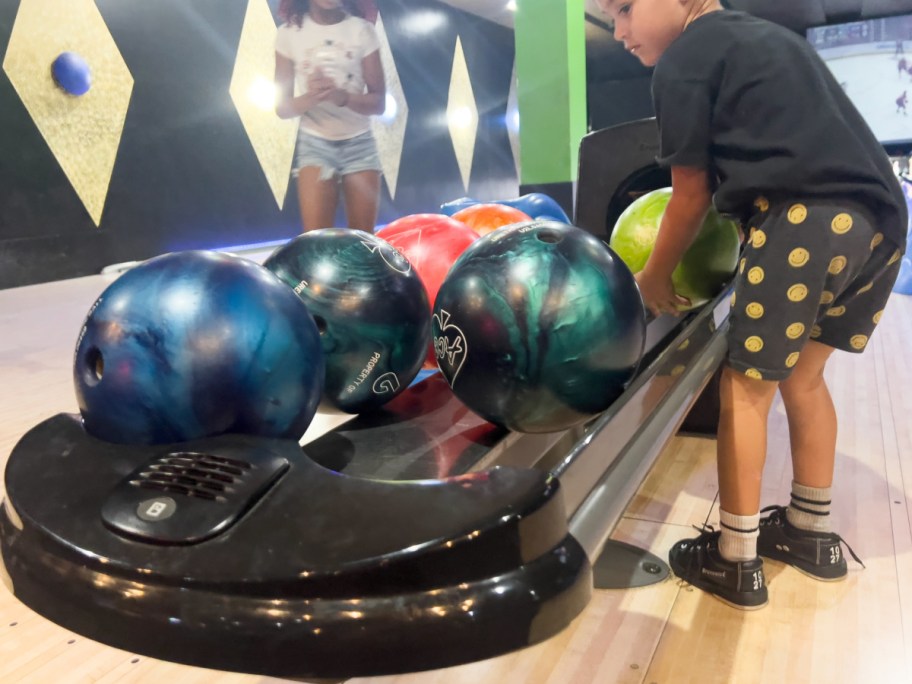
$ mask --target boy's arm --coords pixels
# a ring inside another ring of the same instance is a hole
[[[700,230],[702,223],[711,204],[712,194],[706,169],[676,166],[671,168],[673,193],[662,219],[655,246],[644,268],[636,276],[645,305],[655,316],[664,312],[678,314],[678,305],[688,305],[687,300],[675,294],[671,279],[672,273]]]

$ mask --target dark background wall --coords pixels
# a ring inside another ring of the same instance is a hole
[[[618,44],[606,39],[589,50],[587,61],[589,116],[590,130],[597,130],[628,121],[654,116],[650,89],[651,69],[642,66],[637,59],[626,53]],[[912,0],[723,0],[723,5],[773,21],[803,35],[809,27],[912,12]],[[608,31],[609,27],[590,15],[588,20]]]
[[[248,0],[97,0],[97,6],[135,82],[100,226],[95,225],[32,120],[4,72],[0,71],[0,289],[100,272],[105,265],[144,258],[179,249],[227,247],[288,238],[300,232],[296,191],[291,184],[282,211],[278,208],[228,92]],[[409,109],[409,115],[395,200],[383,186],[379,224],[407,214],[435,210],[441,203],[464,195],[491,198],[515,196],[519,186],[504,120],[515,52],[512,30],[431,0],[377,0]],[[465,190],[444,118],[457,36],[461,39],[479,112],[479,129],[469,188]],[[0,62],[4,57],[20,0],[0,0]],[[415,34],[406,18],[423,8],[442,14],[447,20],[434,30]],[[268,0],[274,13],[279,0]]]

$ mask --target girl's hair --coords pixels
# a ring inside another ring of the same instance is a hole
[[[310,0],[281,0],[278,10],[279,17],[284,21],[290,24],[300,26],[304,17],[308,14],[310,7]],[[342,0],[342,6],[348,13],[357,16],[363,16],[360,6],[362,4],[356,0]]]

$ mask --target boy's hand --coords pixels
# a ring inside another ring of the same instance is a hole
[[[653,315],[658,316],[665,312],[676,316],[680,315],[679,306],[689,306],[691,301],[675,293],[671,276],[663,277],[653,275],[643,270],[634,275],[636,280],[645,306]]]

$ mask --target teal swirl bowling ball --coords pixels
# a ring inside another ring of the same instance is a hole
[[[104,290],[88,312],[74,352],[74,380],[78,403],[86,431],[97,438],[116,443],[155,444],[186,441],[230,432],[295,439],[303,435],[316,412],[323,381],[324,366],[317,327],[305,305],[272,273],[251,261],[215,252],[185,251],[153,258],[124,273]]]
[[[430,342],[430,307],[424,285],[409,261],[386,241],[369,233],[349,229],[329,228],[307,232],[275,250],[263,264],[294,290],[305,303],[317,322],[326,364],[324,399],[349,414],[365,412],[383,405],[404,390],[419,372]]]
[[[534,433],[560,431],[604,411],[621,394],[636,372],[644,347],[646,322],[643,304],[631,271],[602,241],[577,227],[553,221],[535,221],[502,228],[485,236],[471,245],[454,264],[437,295],[432,322],[437,363],[457,397],[482,418],[516,431]]]

